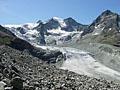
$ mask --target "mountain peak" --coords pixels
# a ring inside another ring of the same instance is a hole
[[[71,17],[67,17],[69,18],[64,19],[64,21],[68,21],[77,22]]]
[[[77,21],[70,17],[65,19],[64,20],[64,21],[67,25],[78,26],[79,24]]]
[[[114,13],[110,10],[106,10],[101,14],[105,16],[111,15],[114,14],[116,13]]]
[[[99,22],[99,24],[105,22],[109,22],[109,23],[116,20],[117,16],[117,14],[109,10],[105,10],[102,14],[97,17],[97,19],[95,19],[91,25],[95,26],[96,23],[96,26]]]
[[[71,20],[75,20],[71,17],[69,17],[65,19]]]
[[[38,20],[37,23],[39,23],[39,24],[43,22],[40,20]]]
[[[59,21],[60,20],[64,20],[62,18],[56,17],[52,17],[52,19]]]
[[[66,27],[66,24],[62,18],[57,17],[53,17],[50,21],[54,21],[58,22],[61,27]]]

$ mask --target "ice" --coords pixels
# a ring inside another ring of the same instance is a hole
[[[78,49],[67,47],[56,47],[48,46],[44,46],[34,45],[37,47],[45,49],[55,50],[59,50],[66,55],[66,59],[60,68],[61,69],[63,69],[75,72],[76,73],[90,76],[94,77],[98,77],[99,74],[101,77],[104,76],[102,77],[106,76],[118,79],[120,80],[120,74],[119,72],[112,69],[98,62],[91,56],[90,56],[89,52],[85,52]]]

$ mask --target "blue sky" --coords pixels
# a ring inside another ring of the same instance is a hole
[[[41,20],[45,20],[50,19],[50,18],[55,16],[63,18],[72,17],[79,22],[83,24],[88,24],[92,22],[95,18],[103,12],[103,11],[108,9],[119,14],[120,14],[120,0],[0,0],[0,24],[18,24],[30,22],[35,22],[40,19]]]

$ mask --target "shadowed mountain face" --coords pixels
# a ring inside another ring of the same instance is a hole
[[[0,36],[4,35],[13,36],[11,37],[16,36],[12,33],[10,33],[12,32],[6,29],[0,25]],[[4,34],[3,35],[3,33],[4,33]]]
[[[84,31],[87,27],[87,25],[84,25],[77,22],[73,19],[70,17],[66,19],[64,19],[64,23],[65,22],[67,26],[63,28],[63,30],[68,31],[73,31],[77,30]]]
[[[14,39],[15,35],[8,30],[3,27],[0,25],[0,45],[6,44],[10,44],[10,42]]]

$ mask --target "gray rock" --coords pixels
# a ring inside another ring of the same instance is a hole
[[[14,77],[11,81],[11,85],[13,86],[13,90],[23,90],[23,80],[19,77]]]

